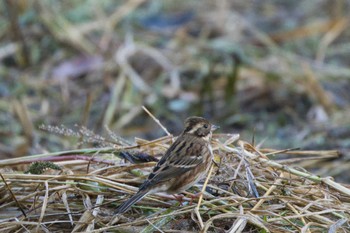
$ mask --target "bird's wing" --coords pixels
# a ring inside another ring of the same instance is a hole
[[[187,136],[181,135],[172,145],[154,168],[153,171],[145,182],[140,188],[140,190],[168,180],[178,176],[192,169],[197,166],[203,162],[203,153],[206,148],[204,141],[194,136],[185,135]]]

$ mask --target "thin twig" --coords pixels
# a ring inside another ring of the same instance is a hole
[[[200,224],[201,229],[203,229],[204,226],[203,221],[200,215],[199,210],[203,197],[203,192],[204,194],[207,185],[213,171],[214,165],[215,164],[212,164],[209,171],[206,179],[203,185],[200,196],[199,197],[198,203],[194,210],[197,216],[198,220]]]
[[[16,203],[17,205],[20,209],[24,216],[27,217],[25,212],[15,196],[11,189],[7,183],[5,179],[1,173],[0,171],[0,175],[6,187],[9,191],[13,199]]]
[[[159,125],[164,131],[168,136],[172,136],[171,135],[168,131],[160,122],[156,117],[155,119],[155,117],[145,106],[142,106],[143,110]]]

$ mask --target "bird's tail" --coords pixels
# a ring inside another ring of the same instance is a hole
[[[116,214],[121,214],[125,212],[134,204],[142,199],[148,192],[149,191],[144,190],[142,191],[140,191],[133,196],[118,207],[115,213]]]

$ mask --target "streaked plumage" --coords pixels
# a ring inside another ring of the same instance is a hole
[[[174,143],[169,148],[150,174],[145,182],[140,187],[138,192],[128,200],[118,207],[115,214],[120,214],[126,211],[135,203],[142,199],[146,195],[151,193],[162,192],[170,194],[175,194],[184,191],[200,180],[208,171],[212,163],[213,155],[210,143],[212,132],[218,127],[210,124],[206,119],[199,117],[191,117],[185,120],[185,128]]]

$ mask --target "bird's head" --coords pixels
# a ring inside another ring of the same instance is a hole
[[[191,134],[195,136],[203,138],[209,140],[211,136],[213,131],[219,128],[218,126],[212,124],[207,120],[201,117],[192,116],[192,117],[187,118],[185,121],[185,127],[183,133],[186,134]]]

